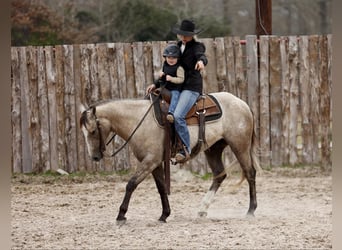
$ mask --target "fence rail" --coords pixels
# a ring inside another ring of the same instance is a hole
[[[163,61],[162,52],[166,45],[165,41],[146,42],[62,45],[39,47],[11,47],[12,93],[12,171],[25,173],[46,171],[61,168],[69,172],[81,171],[116,170],[128,169],[135,166],[136,161],[127,147],[114,158],[106,158],[100,163],[94,163],[89,159],[78,124],[79,116],[78,105],[83,102],[88,104],[102,99],[117,98],[143,98],[146,87],[152,82],[154,72],[160,70]],[[331,100],[331,64],[332,58],[331,35],[295,36],[286,37],[272,36],[261,36],[259,40],[253,35],[244,37],[243,43],[240,37],[223,37],[212,39],[199,39],[206,45],[206,53],[209,61],[204,73],[204,92],[228,91],[248,102],[257,120],[257,132],[260,149],[260,159],[263,166],[271,166],[309,164],[331,165],[331,123],[332,119]],[[204,155],[201,155],[184,166],[192,170],[204,173],[209,171],[204,159]],[[117,137],[108,150],[113,150],[123,142]],[[224,157],[229,162],[233,157],[230,150],[226,150]]]

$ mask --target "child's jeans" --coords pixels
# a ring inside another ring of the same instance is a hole
[[[168,112],[172,114],[174,114],[175,109],[177,105],[180,94],[180,91],[176,90],[172,90],[170,91],[172,95],[170,103],[169,110]]]

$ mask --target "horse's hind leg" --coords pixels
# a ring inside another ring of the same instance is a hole
[[[224,166],[222,160],[222,153],[224,149],[227,145],[225,141],[224,140],[220,140],[208,149],[205,152],[206,157],[213,174],[213,180],[211,185],[208,191],[204,197],[203,197],[198,215],[202,217],[206,216],[209,205],[212,203],[214,196],[221,184],[226,177],[227,176],[225,172],[224,171]]]
[[[170,215],[171,210],[170,209],[168,197],[165,182],[164,173],[162,165],[160,165],[155,169],[153,170],[152,174],[154,178],[158,191],[159,192],[162,204],[162,214],[160,218],[159,217],[159,221],[166,222],[166,218]]]
[[[253,156],[251,151],[248,147],[248,150],[241,151],[239,150],[233,149],[233,151],[239,162],[243,171],[243,173],[248,182],[249,186],[249,190],[250,198],[249,208],[247,214],[248,215],[254,216],[254,211],[255,211],[257,207],[256,190],[256,181],[255,183],[256,175],[256,170],[254,166]]]

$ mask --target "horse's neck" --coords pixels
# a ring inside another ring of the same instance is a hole
[[[129,137],[132,132],[136,127],[146,111],[148,102],[147,100],[115,100],[117,101],[110,102],[104,105],[98,106],[96,110],[98,116],[108,119],[111,124],[111,130],[116,133],[125,140]]]

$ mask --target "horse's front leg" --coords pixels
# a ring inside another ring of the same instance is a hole
[[[125,215],[128,209],[129,204],[132,194],[139,184],[145,179],[148,174],[150,174],[155,167],[155,164],[153,164],[148,160],[146,159],[140,163],[136,172],[127,183],[126,188],[125,195],[122,203],[120,206],[119,213],[116,219],[118,223],[121,223],[126,221],[126,219]]]
[[[162,214],[160,218],[159,217],[159,221],[166,222],[166,218],[170,215],[171,211],[170,209],[168,197],[165,182],[164,173],[162,165],[161,164],[155,169],[154,169],[152,173],[161,199],[162,205]]]

